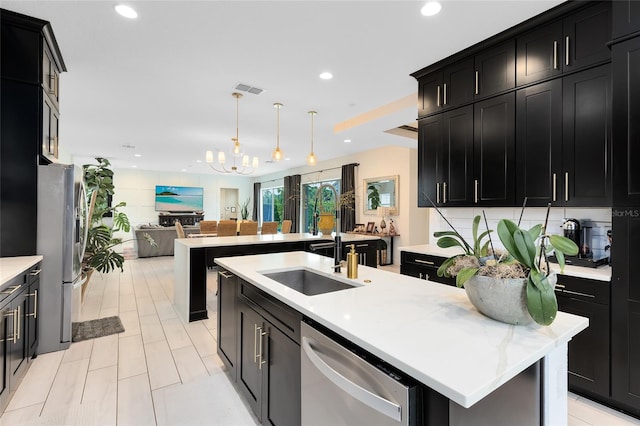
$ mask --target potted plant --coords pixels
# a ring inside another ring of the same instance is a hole
[[[367,187],[367,196],[370,210],[377,210],[381,203],[379,191],[377,185],[371,184]]]
[[[245,201],[240,204],[239,205],[240,212],[241,218],[244,221],[248,220],[249,214],[249,210],[250,198],[247,198]]]
[[[515,223],[506,219],[499,220],[497,229],[499,238],[505,248],[503,252],[494,249],[491,238],[492,230],[487,229],[478,235],[481,216],[474,217],[472,227],[473,245],[470,244],[447,222],[453,231],[434,232],[439,247],[460,247],[464,253],[448,258],[438,269],[438,276],[455,276],[457,287],[464,287],[472,304],[482,313],[500,321],[515,324],[527,324],[532,320],[541,325],[548,325],[552,323],[557,313],[557,302],[554,290],[556,277],[550,270],[547,255],[554,251],[562,273],[564,266],[564,254],[575,255],[578,251],[577,245],[569,239],[558,235],[550,235],[546,233],[549,209],[544,225],[538,224],[528,230],[522,229]]]

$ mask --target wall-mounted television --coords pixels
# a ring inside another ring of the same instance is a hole
[[[171,186],[156,185],[155,198],[155,211],[180,212],[195,212],[203,210],[203,187],[193,187]]]

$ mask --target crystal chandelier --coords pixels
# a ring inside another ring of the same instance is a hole
[[[239,93],[235,92],[231,95],[236,98],[236,137],[232,139],[234,145],[232,151],[232,163],[229,168],[226,164],[226,154],[222,151],[218,152],[217,165],[214,161],[214,156],[213,151],[210,150],[206,152],[206,161],[211,169],[219,173],[234,173],[243,175],[247,175],[256,171],[259,165],[259,159],[255,155],[250,163],[249,155],[242,154],[242,151],[239,140],[239,128],[238,124],[239,120],[238,108],[239,100],[243,95]]]

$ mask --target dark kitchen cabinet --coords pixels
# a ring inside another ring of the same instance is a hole
[[[640,73],[640,37],[636,37],[613,46],[613,58],[612,62],[613,72],[613,135],[614,147],[613,151],[615,168],[614,173],[614,184],[613,188],[614,206],[640,206],[640,168],[636,165],[640,163],[640,107],[640,81],[637,77]]]
[[[25,321],[27,340],[27,352],[28,359],[34,358],[37,354],[38,341],[39,337],[38,314],[38,302],[39,304],[38,296],[40,285],[40,279],[39,275],[41,270],[38,268],[30,270],[28,291],[26,295],[27,299],[27,308]]]
[[[457,107],[473,101],[475,89],[474,64],[472,57],[451,65],[431,74],[426,75],[419,80],[419,116],[423,116],[443,110]]]
[[[515,186],[515,93],[508,93],[503,95],[475,103],[474,108],[474,129],[473,150],[474,154],[473,177],[473,201],[475,205],[488,206],[502,206],[514,204]]]
[[[612,277],[611,296],[612,300],[611,325],[611,396],[614,400],[616,406],[632,413],[636,416],[640,416],[640,271],[634,264],[640,252],[640,214],[637,209],[620,207],[613,209],[612,228],[615,244],[615,252],[612,256]]]
[[[12,301],[11,306],[15,318],[9,328],[10,334],[14,336],[13,340],[10,345],[10,362],[9,371],[11,383],[11,392],[15,392],[19,385],[27,367],[28,353],[28,340],[26,337],[26,328],[28,307],[27,298],[27,287],[24,285],[22,289]]]
[[[66,71],[55,37],[48,22],[9,11],[0,8],[0,69],[2,90],[0,94],[0,137],[2,141],[0,149],[0,257],[31,255],[36,254],[37,185],[37,168],[39,162],[47,164],[57,159],[59,137],[58,132],[59,73]]]
[[[563,77],[563,105],[562,182],[562,200],[564,206],[611,206],[612,161],[611,156],[611,81],[610,64]]]
[[[237,330],[238,326],[237,321],[238,316],[237,305],[237,298],[239,285],[237,276],[221,268],[218,271],[218,282],[217,301],[218,305],[217,320],[217,351],[219,356],[227,368],[231,376],[235,378],[236,374],[237,346]]]
[[[611,38],[611,2],[599,2],[593,5],[570,14],[562,20],[558,20],[539,27],[518,37],[517,38],[517,85],[519,86],[546,79],[560,76],[563,72],[568,72],[608,61],[610,57],[610,51],[607,45]]]
[[[528,206],[545,206],[549,203],[559,204],[558,191],[558,176],[561,172],[562,144],[562,79],[557,79],[518,90],[516,94],[516,167],[517,171],[516,180],[516,201],[519,202],[526,197]]]
[[[300,360],[300,326],[302,315],[281,302],[227,271],[223,270],[219,273],[220,281],[218,298],[219,319],[227,317],[225,328],[230,332],[225,334],[220,330],[223,325],[219,324],[218,329],[219,342],[218,351],[226,366],[233,365],[235,373],[229,370],[230,377],[235,381],[248,402],[250,407],[262,424],[268,424],[280,426],[299,425],[301,417]],[[225,335],[224,343],[219,343],[223,335]],[[236,336],[230,335],[232,330]],[[231,349],[235,342],[235,350]],[[235,319],[230,317],[235,313]]]
[[[447,259],[443,257],[430,255],[420,253],[401,251],[401,274],[449,285],[456,286],[455,278],[449,277],[438,277],[437,272],[440,265]]]
[[[419,140],[418,149],[420,169],[418,186],[419,196],[419,206],[432,207],[425,195],[426,193],[437,206],[461,206],[470,205],[473,201],[472,193],[473,167],[473,107],[471,105],[424,119],[419,121]]]
[[[613,28],[613,38],[619,38],[633,33],[640,32],[640,0],[617,0],[612,2]]]
[[[515,87],[515,40],[509,40],[497,46],[486,49],[481,53],[476,55],[474,59],[475,67],[475,99],[490,96],[511,89]]]
[[[559,275],[555,290],[560,311],[582,316],[589,319],[589,327],[577,335],[569,342],[568,351],[569,388],[573,391],[590,397],[605,398],[609,397],[610,375],[609,371],[610,359],[610,308],[609,304],[611,283],[563,275]]]

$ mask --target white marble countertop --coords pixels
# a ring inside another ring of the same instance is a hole
[[[540,359],[568,341],[588,325],[588,319],[561,312],[551,326],[515,326],[501,323],[483,316],[470,304],[463,289],[437,284],[425,285],[425,281],[391,272],[359,265],[357,280],[347,280],[345,267],[340,275],[331,272],[332,259],[306,252],[291,252],[260,255],[218,258],[217,263],[310,318],[315,320],[464,407],[469,407]],[[266,277],[261,273],[296,268],[302,266],[356,284],[355,288],[313,296],[307,296]]]
[[[1,281],[0,285],[3,285],[20,274],[39,262],[43,260],[43,256],[39,255],[29,256],[8,257],[0,258],[0,277]]]
[[[565,265],[564,271],[564,275],[577,277],[601,281],[605,281],[610,282],[612,273],[610,265],[605,265],[595,268],[584,267],[569,265]],[[409,252],[436,256],[447,257],[462,253],[461,249],[456,247],[446,248],[441,248],[433,244],[424,244],[422,245],[406,246],[398,248],[399,250]],[[553,271],[560,273],[560,267],[555,263],[550,262],[550,266]]]
[[[334,240],[331,236],[314,235],[307,233],[289,233],[287,234],[271,234],[263,235],[239,236],[209,237],[200,237],[181,239],[176,239],[174,243],[183,245],[189,248],[195,248],[242,245],[253,244],[263,244],[285,242],[296,242],[301,241],[316,242],[329,242]],[[355,242],[376,239],[380,239],[380,237],[369,235],[364,236],[344,233],[341,233],[341,238],[343,242]]]

